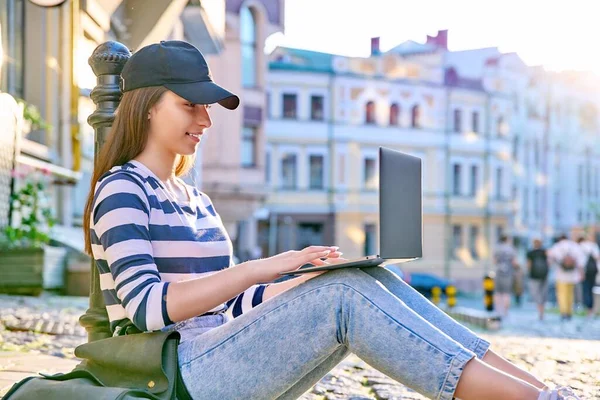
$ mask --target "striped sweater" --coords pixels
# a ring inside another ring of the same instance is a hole
[[[138,328],[143,331],[159,330],[173,324],[167,312],[166,295],[169,283],[206,276],[232,266],[232,244],[220,218],[207,195],[184,183],[190,203],[178,202],[165,188],[162,182],[142,163],[133,160],[121,166],[114,167],[100,178],[95,188],[90,228],[93,258],[100,274],[100,284],[105,302],[112,331],[128,319]],[[226,313],[228,317],[234,318],[261,303],[264,290],[267,285],[254,285],[231,300],[219,305],[203,315]]]

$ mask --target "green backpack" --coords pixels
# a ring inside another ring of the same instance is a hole
[[[179,373],[177,349],[180,337],[179,332],[158,332],[142,333],[113,337],[80,345],[75,350],[75,355],[84,360],[72,371],[65,374],[47,375],[28,377],[15,384],[4,397],[4,400],[29,400],[33,399],[56,400],[108,400],[119,399],[125,400],[142,399],[165,400],[192,400],[184,385]]]

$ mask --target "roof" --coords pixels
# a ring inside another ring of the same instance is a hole
[[[434,52],[440,48],[436,46],[431,44],[424,44],[420,43],[410,40],[409,40],[402,43],[387,51],[387,53],[394,53],[402,55],[417,54],[430,53]]]
[[[186,7],[181,14],[181,18],[184,29],[184,35],[187,41],[194,45],[205,55],[214,54],[219,54],[223,46],[216,34],[213,31],[206,13],[202,7]]]
[[[325,72],[329,73],[333,72],[332,59],[337,56],[333,54],[300,49],[284,47],[278,47],[275,51],[276,54],[273,59],[269,64],[269,68],[275,70],[298,70],[318,72]]]
[[[453,67],[461,77],[474,79],[478,79],[483,76],[485,67],[490,65],[485,63],[492,62],[498,62],[500,58],[503,54],[495,47],[488,47],[490,48],[469,49],[467,50],[451,51],[444,54],[445,59],[444,63],[446,67]]]

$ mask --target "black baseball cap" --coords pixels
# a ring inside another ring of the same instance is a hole
[[[163,86],[185,99],[195,104],[209,104],[218,103],[224,107],[232,110],[238,107],[240,100],[236,95],[221,87],[213,82],[208,65],[203,55],[195,46],[183,41],[171,40],[149,45],[140,49],[132,55],[126,63],[121,73],[121,90],[125,92],[144,87]]]

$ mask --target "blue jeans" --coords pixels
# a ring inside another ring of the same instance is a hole
[[[351,352],[384,374],[430,398],[444,400],[451,400],[460,376],[466,363],[476,356],[482,358],[490,344],[452,319],[392,273],[380,266],[362,269],[343,269],[330,271],[307,281],[263,303],[242,315],[189,340],[183,341],[179,348],[179,361],[182,378],[193,399],[246,399],[251,400],[296,399],[307,391]]]

